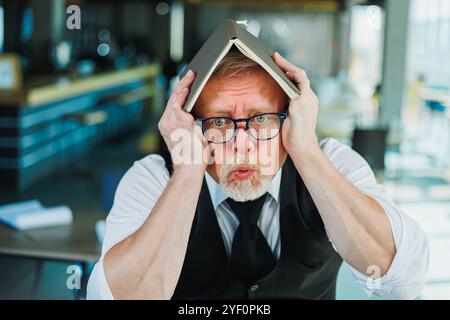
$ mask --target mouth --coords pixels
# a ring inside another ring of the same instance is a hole
[[[242,181],[250,179],[254,176],[256,170],[246,166],[239,166],[239,167],[232,171],[231,174],[231,175],[233,179],[238,181]]]

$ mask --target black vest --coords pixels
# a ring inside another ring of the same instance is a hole
[[[334,299],[337,274],[342,260],[333,248],[326,234],[322,220],[314,203],[302,180],[290,158],[288,158],[283,167],[280,189],[280,226],[281,248],[280,256],[275,269],[264,278],[249,286],[243,284],[232,277],[229,269],[227,256],[222,236],[207,186],[204,180],[192,226],[187,250],[181,274],[174,294],[172,299]]]

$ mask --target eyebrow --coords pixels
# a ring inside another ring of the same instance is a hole
[[[256,105],[258,106],[250,107],[249,109],[249,113],[253,115],[256,114],[261,113],[274,112],[278,112],[275,110],[269,110],[272,109],[272,106],[268,105]],[[210,110],[213,115],[207,117],[216,117],[218,116],[231,117],[231,112],[227,111],[218,111],[216,112],[212,110]]]

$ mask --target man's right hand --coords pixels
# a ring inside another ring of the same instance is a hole
[[[193,71],[189,70],[176,86],[171,96],[168,101],[164,112],[158,124],[160,132],[170,151],[175,170],[181,166],[193,167],[191,165],[199,166],[206,170],[207,163],[207,159],[205,150],[207,150],[207,142],[203,137],[200,126],[196,125],[194,117],[189,113],[183,110],[182,108],[188,96],[190,87],[195,79],[195,75]]]
[[[167,182],[165,178],[140,169],[127,174],[118,192],[125,199],[140,199],[145,205],[125,205],[118,210],[116,218],[120,220],[136,219],[141,222],[142,216],[147,215],[145,221],[137,230],[117,243],[104,253],[103,268],[105,274],[98,279],[106,279],[112,295],[115,299],[170,299],[174,293],[182,268],[199,195],[203,184],[207,162],[202,160],[203,150],[208,150],[208,145],[192,115],[182,109],[188,95],[189,89],[195,77],[193,72],[188,72],[177,85],[158,124],[161,133],[171,154],[175,170]],[[147,188],[141,184],[143,180],[155,187]],[[119,225],[113,223],[112,230]],[[164,184],[164,191],[160,189]]]

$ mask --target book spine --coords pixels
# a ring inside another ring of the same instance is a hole
[[[227,20],[227,26],[228,38],[230,39],[234,39],[238,38],[238,32],[236,28],[236,24],[235,22],[231,20]]]

